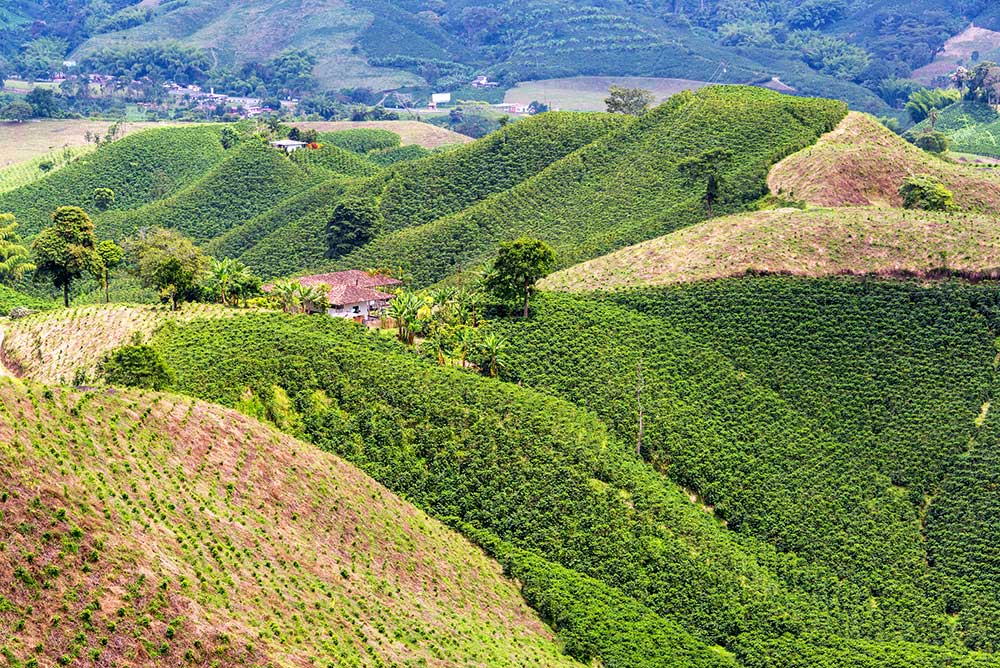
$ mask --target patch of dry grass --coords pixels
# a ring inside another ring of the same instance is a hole
[[[814,145],[790,156],[773,167],[767,180],[771,192],[816,206],[878,206],[897,207],[903,203],[898,190],[907,176],[927,173],[942,181],[954,193],[956,204],[964,210],[987,212],[1000,210],[1000,175],[991,169],[947,162],[919,149],[893,133],[869,115],[851,112],[835,130],[825,135]]]
[[[45,312],[6,324],[6,335],[0,343],[0,363],[17,376],[48,384],[68,384],[80,375],[88,381],[94,378],[96,367],[105,354],[134,340],[145,341],[163,324],[170,321],[184,322],[199,318],[228,317],[240,311],[213,304],[187,304],[178,312],[171,312],[165,306],[112,304],[91,306]]]
[[[951,273],[977,278],[1000,277],[1000,227],[995,216],[966,213],[950,214],[875,208],[847,208],[810,210],[784,209],[718,218],[619,251],[553,274],[543,281],[543,287],[562,291],[585,291],[654,286],[738,276],[749,272],[790,274],[813,277],[849,274],[893,276],[935,276]]]
[[[103,137],[112,123],[108,121],[70,120],[37,120],[22,123],[0,122],[0,167],[21,163],[65,147],[77,147],[86,145],[85,134],[88,130]],[[177,123],[136,122],[125,124],[125,133],[129,134],[153,127],[166,127]]]
[[[339,459],[230,410],[177,396],[117,391],[82,393],[0,379],[0,543],[0,637],[11,664],[35,657],[40,665],[167,666],[185,665],[358,666],[574,666],[561,655],[551,633],[524,602],[517,589],[480,550]]]
[[[399,121],[370,121],[362,122],[340,121],[304,122],[294,124],[299,127],[313,128],[321,132],[330,132],[356,129],[373,128],[384,129],[400,135],[403,145],[415,144],[431,149],[446,145],[470,143],[474,140],[470,137],[423,122],[403,120]]]
[[[684,90],[696,90],[706,85],[705,82],[683,79],[638,77],[611,77],[583,76],[522,82],[505,93],[505,102],[529,105],[532,101],[539,101],[550,105],[557,109],[572,111],[605,111],[606,107],[604,100],[607,96],[608,88],[613,85],[634,88],[643,88],[653,92],[658,102]]]

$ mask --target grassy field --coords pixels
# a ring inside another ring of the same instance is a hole
[[[106,121],[74,120],[42,120],[20,123],[0,122],[0,168],[27,161],[66,146],[75,147],[86,145],[85,135],[87,131],[104,136],[112,122]],[[125,132],[129,134],[152,127],[161,127],[178,124],[172,123],[138,122],[125,124]]]
[[[168,322],[187,322],[194,319],[228,317],[240,312],[213,304],[189,304],[174,313],[161,306],[133,306],[114,304],[81,307],[69,310],[58,309],[13,322],[7,328],[7,335],[0,345],[0,360],[19,377],[47,384],[70,383],[77,374],[92,380],[98,362],[109,352],[135,339],[146,340],[161,326]],[[86,332],[94,336],[80,336]]]
[[[933,276],[948,271],[977,278],[1000,277],[1000,230],[993,215],[953,214],[860,207],[855,208],[806,210],[784,209],[717,218],[563,270],[543,280],[544,288],[569,291],[587,291],[659,286],[760,273],[776,273],[810,277],[834,276],[848,274],[894,276]]]
[[[954,193],[956,204],[962,209],[971,211],[994,212],[1000,208],[1000,176],[992,170],[948,162],[919,149],[893,133],[871,116],[852,112],[834,131],[824,136],[814,145],[788,157],[773,168],[767,181],[772,192],[817,206],[902,206],[899,189],[906,177],[918,174],[927,174],[939,179]]]
[[[572,111],[604,111],[608,88],[613,85],[644,88],[653,92],[659,102],[682,90],[693,90],[705,86],[705,82],[682,79],[639,77],[570,77],[565,78],[522,82],[506,93],[505,102],[527,105],[534,101],[540,101],[556,109]]]
[[[8,665],[375,666],[579,666],[562,654],[553,633],[526,604],[517,588],[483,552],[343,461],[233,411],[181,397],[119,390],[89,393],[0,379],[0,484],[4,522],[0,523],[0,635]]]
[[[910,78],[924,84],[931,84],[936,78],[949,76],[960,64],[968,66],[973,63],[972,54],[978,51],[980,61],[996,60],[1000,55],[1000,33],[970,24],[967,29],[946,41],[942,50],[938,52],[931,63],[915,70]]]
[[[402,145],[416,144],[428,148],[435,148],[446,145],[470,143],[474,139],[430,124],[417,121],[402,121],[372,121],[362,122],[340,121],[314,122],[295,123],[297,127],[314,128],[321,132],[329,132],[369,128],[376,128],[388,130],[400,135]]]

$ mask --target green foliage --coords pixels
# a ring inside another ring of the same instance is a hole
[[[5,282],[21,279],[25,273],[34,270],[35,266],[31,261],[31,254],[28,248],[22,244],[22,240],[17,233],[17,221],[13,215],[0,213],[0,282]]]
[[[952,192],[945,187],[941,182],[934,178],[926,175],[917,175],[906,178],[900,189],[904,207],[908,209],[920,209],[930,211],[952,211],[957,209]]]
[[[105,293],[105,303],[110,302],[110,296],[109,292],[110,278],[115,269],[121,265],[124,260],[125,256],[124,250],[119,246],[110,240],[104,240],[97,244],[96,251],[99,262],[99,272],[101,283]]]
[[[173,381],[173,373],[167,365],[159,351],[147,345],[138,344],[120,347],[104,358],[100,365],[100,371],[108,384],[142,388],[159,391],[168,388]]]
[[[941,110],[934,125],[934,130],[943,133],[948,137],[950,149],[958,152],[1000,157],[1000,117],[994,109],[985,103],[964,101]],[[912,141],[931,129],[929,120],[925,120],[909,130],[905,136]]]
[[[123,139],[104,145],[96,151],[79,158],[68,165],[18,189],[0,195],[0,210],[14,213],[23,226],[23,233],[29,236],[36,234],[46,225],[52,211],[63,205],[90,206],[95,188],[111,188],[116,194],[116,212],[107,215],[118,215],[122,210],[135,208],[152,201],[168,196],[202,176],[223,158],[224,152],[218,139],[220,129],[210,126],[154,129],[132,134]],[[98,227],[103,230],[106,225],[98,219]]]
[[[93,197],[93,203],[95,208],[101,212],[106,211],[114,205],[115,199],[115,195],[114,191],[108,188],[98,188],[94,190]]]
[[[619,86],[611,86],[608,91],[608,96],[605,101],[608,113],[617,113],[635,116],[640,116],[648,110],[655,100],[651,91],[638,88],[627,88]]]
[[[334,145],[323,144],[319,149],[307,148],[293,152],[290,156],[293,162],[304,167],[320,167],[334,174],[353,177],[361,177],[373,175],[379,171],[378,167],[366,159],[352,152]]]
[[[500,244],[498,251],[484,282],[485,288],[503,302],[523,303],[522,317],[527,318],[529,314],[529,299],[535,291],[535,284],[549,272],[555,264],[556,256],[551,247],[537,239],[523,237],[516,240]]]
[[[904,106],[914,123],[919,123],[928,118],[932,111],[944,109],[955,103],[960,99],[959,91],[934,89],[923,89],[913,92]]]
[[[923,150],[936,154],[942,154],[948,152],[950,145],[949,139],[944,133],[933,131],[928,131],[917,135],[914,140],[914,144]]]
[[[173,311],[177,309],[181,301],[187,297],[207,273],[210,266],[210,260],[187,238],[178,232],[160,228],[154,228],[143,233],[129,242],[128,247],[135,273],[145,286],[157,289],[161,297],[170,301]]]
[[[175,229],[199,242],[210,240],[270,209],[278,202],[296,194],[318,182],[321,176],[311,176],[283,154],[258,141],[248,141],[227,152],[224,160],[194,183],[170,197],[129,211],[116,211],[101,218],[102,226],[123,236],[145,228],[156,226]]]
[[[33,311],[49,310],[55,308],[56,304],[49,300],[40,298],[25,294],[7,286],[0,284],[0,316],[5,316],[9,315],[11,311],[18,308]]]
[[[231,229],[206,245],[207,252],[215,256],[238,257],[268,278],[293,273],[305,266],[314,266],[322,262],[325,254],[325,228],[332,211],[347,186],[346,182],[340,179],[330,179],[286,199],[243,224]]]
[[[52,215],[53,225],[45,229],[35,237],[32,246],[33,255],[38,274],[49,279],[57,289],[62,289],[64,298],[64,306],[69,307],[69,290],[73,282],[87,273],[99,271],[100,259],[96,251],[96,241],[93,223],[84,211],[78,207],[67,206],[58,208]]]
[[[348,196],[341,199],[332,210],[326,227],[327,257],[334,258],[342,256],[368,242],[375,231],[381,228],[384,223],[377,201],[358,196]]]
[[[596,139],[517,184],[505,184],[508,191],[479,201],[455,201],[465,210],[419,209],[412,215],[399,216],[386,205],[397,206],[401,214],[422,201],[416,197],[402,198],[405,209],[381,189],[369,188],[370,198],[382,193],[381,206],[386,219],[385,231],[335,265],[346,268],[362,266],[405,266],[417,285],[427,285],[445,278],[461,268],[486,264],[499,242],[529,234],[545,241],[555,249],[561,267],[698,222],[706,216],[703,196],[691,187],[689,179],[678,169],[684,160],[720,148],[733,153],[720,175],[726,186],[715,209],[727,213],[750,205],[766,192],[766,174],[772,163],[814,142],[819,135],[835,127],[847,111],[841,103],[785,96],[763,89],[739,87],[711,87],[694,94],[680,94],[648,114]],[[393,174],[454,161],[469,153],[463,149],[392,169],[382,178],[395,186]],[[529,120],[514,125],[486,140],[495,144],[512,132],[537,137]]]
[[[377,128],[359,128],[355,129],[320,133],[317,140],[322,144],[340,148],[357,154],[364,155],[377,151],[399,148],[402,140],[399,135],[388,130]]]
[[[372,153],[368,154],[367,158],[377,165],[387,167],[402,162],[407,162],[417,160],[432,155],[433,152],[419,145],[414,144],[400,147],[378,150]]]

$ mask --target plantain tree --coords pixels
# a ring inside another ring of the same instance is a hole
[[[14,214],[5,213],[0,215],[0,281],[6,281],[17,280],[23,277],[25,273],[34,270],[35,266],[31,261],[31,254],[28,248],[21,243],[21,239],[16,230],[18,226]]]

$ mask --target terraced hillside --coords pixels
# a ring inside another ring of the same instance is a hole
[[[368,180],[349,187],[342,199],[353,206],[372,204],[370,228],[361,234],[365,240],[375,234],[432,221],[438,217],[460,211],[491,195],[514,187],[563,157],[597,139],[626,122],[625,118],[601,114],[586,115],[550,113],[524,120],[467,146],[420,160],[396,165]],[[287,274],[323,263],[329,253],[327,228],[340,200],[317,192],[318,199],[306,194],[297,200],[304,205],[289,215],[272,216],[268,236],[260,237],[248,227],[228,234],[218,247],[230,253],[234,247],[242,249],[240,259],[267,276]],[[368,220],[369,213],[360,218]]]
[[[713,219],[562,270],[546,278],[542,285],[549,289],[579,292],[660,286],[753,274],[788,274],[797,276],[818,277],[850,274],[891,277],[925,277],[960,276],[978,280],[1000,278],[1000,236],[995,215],[950,213],[859,207],[803,210],[785,209],[757,212]]]
[[[1000,208],[1000,176],[992,171],[947,162],[919,149],[891,132],[871,116],[851,112],[836,129],[821,138],[816,144],[788,157],[773,168],[768,178],[768,185],[773,193],[817,206],[867,206],[900,207],[903,203],[898,190],[907,176],[924,174],[932,176],[946,185],[954,193],[956,205],[965,210],[989,213]]]
[[[0,555],[0,634],[3,652],[11,665],[133,664],[152,665],[323,665],[383,666],[418,661],[428,665],[571,666],[548,629],[526,605],[516,588],[482,552],[340,460],[234,412],[182,397],[121,392],[77,392],[0,379],[0,475],[3,551]]]
[[[739,210],[766,191],[765,173],[777,160],[814,142],[822,134],[834,128],[847,111],[837,102],[789,97],[763,89],[740,87],[710,87],[693,94],[682,93],[635,122],[631,122],[557,161],[525,181],[456,213],[436,212],[438,219],[410,218],[407,228],[375,234],[369,243],[334,263],[338,267],[405,266],[417,284],[429,284],[444,279],[462,267],[475,267],[489,258],[498,242],[529,233],[554,245],[561,266],[567,266],[702,220],[708,216],[703,197],[705,183],[695,181],[682,170],[686,160],[697,160],[716,149],[724,156],[718,168],[725,186],[715,206],[716,212]]]
[[[951,143],[951,150],[958,152],[1000,158],[1000,115],[991,107],[983,103],[962,101],[941,111],[935,129],[947,135]],[[929,122],[925,121],[910,129],[907,134],[914,135],[929,129]]]
[[[49,223],[52,212],[60,205],[73,205],[90,209],[95,188],[111,188],[116,194],[115,207],[121,210],[136,208],[152,201],[170,196],[199,179],[207,172],[221,163],[226,154],[219,139],[221,126],[205,126],[153,129],[133,134],[82,157],[66,167],[20,188],[0,195],[0,211],[11,212],[17,216],[22,234],[33,235]]]

